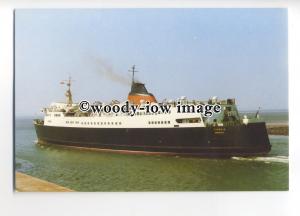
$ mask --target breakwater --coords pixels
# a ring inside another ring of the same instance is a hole
[[[289,126],[286,124],[267,124],[267,130],[269,135],[283,135],[288,136],[289,134]]]

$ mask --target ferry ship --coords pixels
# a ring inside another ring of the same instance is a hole
[[[267,154],[271,149],[265,122],[260,121],[254,118],[241,117],[238,111],[235,103],[235,99],[218,100],[215,96],[207,101],[189,100],[185,97],[173,100],[158,102],[153,94],[149,93],[144,84],[134,80],[135,67],[133,66],[132,71],[132,79],[131,90],[128,95],[128,102],[131,104],[137,104],[142,105],[146,102],[153,104],[166,104],[170,105],[170,112],[166,113],[161,112],[153,113],[149,113],[139,110],[132,116],[125,113],[105,113],[81,112],[79,108],[79,104],[73,102],[71,88],[72,80],[70,79],[61,83],[67,85],[66,98],[66,102],[62,103],[54,102],[49,107],[41,109],[44,114],[44,119],[35,119],[34,124],[38,140],[37,143],[41,145],[57,145],[128,153],[166,154],[171,155],[183,155],[217,157],[244,156],[254,156]],[[198,113],[193,112],[189,113],[177,113],[176,108],[177,101],[183,104],[219,104],[221,107],[221,112],[213,115],[212,117],[205,117]],[[108,104],[122,104],[121,102],[114,100]],[[100,102],[94,102],[96,103],[105,104]]]

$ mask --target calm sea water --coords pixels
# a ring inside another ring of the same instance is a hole
[[[288,190],[288,173],[289,169],[288,160],[288,136],[270,136],[270,140],[272,145],[272,150],[268,156],[251,158],[233,157],[230,159],[211,159],[171,156],[128,155],[126,154],[108,153],[51,147],[41,147],[35,144],[36,137],[31,118],[17,118],[15,131],[16,141],[15,146],[16,170],[22,172],[62,185],[77,191],[204,191],[215,191],[258,190]],[[270,113],[261,113],[267,122],[275,123],[284,123],[288,122],[288,116],[286,112],[274,112]]]

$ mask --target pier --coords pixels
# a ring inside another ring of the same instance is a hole
[[[53,183],[25,174],[24,173],[16,172],[15,175],[15,182],[16,186],[15,190],[18,192],[72,192],[74,191],[70,189]]]
[[[289,128],[288,124],[267,124],[267,130],[269,135],[283,135],[288,136],[289,134]]]

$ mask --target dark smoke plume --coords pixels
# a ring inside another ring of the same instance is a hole
[[[96,60],[98,69],[97,67],[98,72],[106,78],[112,81],[117,82],[124,85],[130,85],[131,83],[129,76],[126,76],[116,72],[115,70],[114,72],[113,66],[108,63],[102,59],[98,58]],[[128,73],[127,75],[129,75]]]

